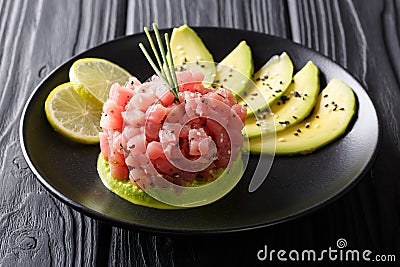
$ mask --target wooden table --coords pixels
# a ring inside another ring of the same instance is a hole
[[[134,0],[106,1],[0,0],[0,82],[3,86],[0,92],[0,164],[0,262],[5,266],[88,266],[101,265],[122,266],[209,266],[217,264],[227,266],[249,266],[258,263],[257,252],[266,245],[272,249],[320,249],[335,245],[337,239],[345,237],[351,249],[369,249],[375,253],[396,254],[399,262],[400,234],[400,54],[399,38],[400,34],[400,3],[395,0],[380,1],[344,0],[323,1],[269,0],[236,0],[202,1],[176,0],[156,1]],[[153,234],[126,230],[107,225],[76,212],[53,197],[41,186],[24,161],[19,143],[18,127],[23,107],[29,95],[44,77],[69,58],[87,49],[120,36],[141,32],[144,26],[150,26],[155,20],[162,29],[187,23],[192,26],[222,26],[262,32],[290,39],[325,54],[350,71],[367,90],[377,108],[381,125],[381,146],[375,163],[358,185],[333,203],[313,213],[298,219],[263,229],[228,235],[197,237],[158,236]]]

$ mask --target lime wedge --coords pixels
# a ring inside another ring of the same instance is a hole
[[[92,103],[81,97],[74,89],[72,83],[65,83],[56,87],[48,96],[45,102],[45,112],[49,122],[55,130],[71,140],[81,143],[91,144],[99,142],[100,122],[101,114],[102,110],[101,106]]]
[[[108,98],[110,89],[112,84],[117,83],[124,85],[132,75],[121,67],[105,59],[93,58],[85,58],[75,61],[71,67],[69,73],[70,80],[78,94],[87,100],[93,103],[103,104]]]

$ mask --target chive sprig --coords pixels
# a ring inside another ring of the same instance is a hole
[[[172,54],[168,32],[164,35],[167,51],[168,57],[166,56],[164,45],[156,23],[152,24],[154,30],[158,46],[161,55],[161,59],[153,40],[147,27],[143,27],[157,62],[157,65],[144,47],[143,43],[139,43],[139,46],[149,63],[155,72],[163,81],[175,97],[175,101],[179,102],[178,94],[179,90],[175,71],[175,67],[173,61]]]

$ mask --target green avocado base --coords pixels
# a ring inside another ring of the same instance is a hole
[[[108,189],[122,198],[134,204],[153,208],[160,209],[181,209],[181,207],[174,206],[168,205],[157,200],[151,197],[138,187],[133,184],[130,180],[122,180],[116,179],[112,177],[110,171],[110,167],[108,163],[104,158],[104,156],[100,153],[98,157],[97,166],[97,170],[102,182]]]
[[[132,184],[131,180],[122,180],[116,179],[111,176],[110,167],[107,161],[101,153],[98,157],[97,166],[98,173],[104,185],[111,191],[131,203],[148,207],[159,209],[177,209],[201,206],[211,203],[221,198],[234,188],[242,176],[244,169],[241,154],[237,157],[230,169],[220,169],[217,173],[218,178],[212,183],[200,184],[195,181],[191,184],[187,186],[187,190],[181,191],[179,197],[180,201],[176,202],[176,192],[168,191],[163,193],[164,199],[173,204],[169,205],[157,200],[138,187]],[[189,188],[201,186],[195,192]],[[156,194],[158,192],[152,192]],[[194,198],[192,197],[196,194]]]

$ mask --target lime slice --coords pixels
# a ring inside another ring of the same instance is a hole
[[[102,110],[101,106],[92,103],[81,97],[74,89],[72,83],[65,83],[56,87],[48,96],[45,103],[45,112],[48,120],[55,130],[71,140],[82,143],[90,144],[99,142],[100,122],[101,114]]]
[[[120,85],[124,85],[132,75],[121,67],[107,60],[95,58],[83,58],[74,62],[70,69],[69,76],[70,80],[73,85],[75,90],[84,98],[89,101],[94,103],[103,104],[108,98],[111,85],[118,82]]]

